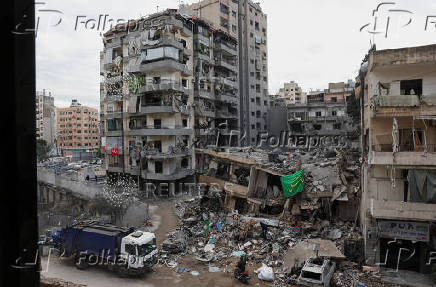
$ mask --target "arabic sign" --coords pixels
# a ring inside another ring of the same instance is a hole
[[[407,240],[428,242],[430,237],[429,234],[429,224],[424,222],[415,222],[393,221],[379,221],[378,223],[379,237],[384,238],[391,238]]]

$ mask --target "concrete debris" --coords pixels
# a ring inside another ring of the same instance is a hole
[[[362,276],[363,255],[362,250],[362,234],[356,223],[357,210],[355,205],[360,196],[360,158],[355,150],[332,150],[320,148],[312,150],[294,150],[290,152],[277,152],[272,156],[254,149],[233,150],[226,153],[208,152],[208,155],[219,158],[219,162],[232,161],[244,165],[256,164],[257,171],[266,183],[262,190],[264,197],[254,197],[252,202],[259,201],[257,210],[245,207],[242,199],[234,200],[233,205],[239,208],[227,209],[227,201],[232,198],[224,184],[222,189],[204,189],[201,196],[175,203],[175,211],[179,219],[179,224],[177,230],[169,234],[162,246],[160,263],[181,262],[187,255],[200,265],[204,265],[202,271],[228,273],[235,267],[240,257],[245,256],[251,271],[256,270],[259,279],[272,282],[272,286],[298,285],[300,277],[305,278],[304,268],[321,271],[320,285],[330,281],[330,286],[353,286],[359,282],[367,284],[378,272],[367,272]],[[282,201],[280,211],[269,210],[265,202],[283,194],[280,182],[280,176],[267,178],[272,172],[290,174],[302,168],[305,168],[304,188],[302,192],[291,198]],[[232,178],[240,184],[241,190],[234,189],[234,193],[242,192],[242,187],[248,187],[248,192],[257,193],[258,189],[244,181],[250,176],[246,169],[242,169]],[[210,178],[218,175],[226,181],[219,164],[215,170],[209,169],[207,173]],[[195,272],[188,269],[177,268],[176,273]],[[251,181],[258,175],[251,174]],[[261,173],[268,169],[269,175]],[[235,164],[235,171],[240,168]],[[246,197],[247,204],[251,199]]]
[[[49,278],[42,276],[41,277],[40,282],[40,286],[43,287],[85,287],[88,285],[77,284],[69,282],[66,281],[61,279],[55,278]]]

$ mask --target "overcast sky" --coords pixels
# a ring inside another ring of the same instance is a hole
[[[269,93],[276,93],[285,81],[296,80],[305,91],[326,88],[329,82],[337,82],[355,78],[361,62],[370,46],[370,39],[374,38],[378,50],[383,49],[423,45],[436,43],[436,2],[432,0],[403,0],[393,1],[396,5],[382,5],[376,14],[378,17],[377,28],[373,29],[374,22],[373,11],[383,1],[363,0],[260,0],[261,6],[268,17],[269,83]],[[98,20],[99,16],[107,14],[110,19],[134,19],[168,8],[177,8],[180,0],[131,0],[127,1],[89,0],[48,0],[44,3],[36,6],[37,14],[40,18],[40,26],[36,41],[36,70],[37,90],[47,89],[54,94],[56,107],[68,107],[73,97],[83,104],[99,108],[99,53],[103,47],[101,34],[102,28],[87,29],[84,24],[79,23],[74,29],[79,15],[79,22],[94,19]],[[386,39],[386,21],[389,16],[390,20]],[[59,10],[61,13],[43,11],[43,9]],[[369,31],[381,32],[373,37]],[[366,24],[370,24],[360,32],[360,28]],[[180,1],[189,4],[197,1]],[[398,11],[387,11],[393,9]]]

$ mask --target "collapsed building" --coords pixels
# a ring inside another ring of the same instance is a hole
[[[221,192],[224,206],[228,212],[236,211],[257,216],[275,216],[306,215],[313,217],[319,216],[328,218],[337,217],[345,221],[356,221],[359,193],[359,175],[358,152],[346,154],[343,150],[338,152],[321,149],[309,152],[305,151],[277,151],[267,152],[263,150],[245,148],[225,151],[204,150],[198,151],[199,183],[204,185],[206,189]],[[288,200],[284,196],[281,178],[294,173],[301,169],[305,170],[304,188],[303,192]]]
[[[436,73],[436,45],[425,46],[379,51],[372,49],[364,61],[360,71],[360,83],[356,90],[362,105],[362,147],[363,151],[362,184],[362,196],[360,210],[361,226],[365,241],[365,256],[368,264],[379,265],[391,268],[407,269],[424,273],[430,273],[436,248],[436,174],[434,170],[436,162],[435,148],[436,144]]]

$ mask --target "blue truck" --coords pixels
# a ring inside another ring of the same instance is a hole
[[[151,269],[157,261],[157,254],[155,234],[137,230],[133,228],[124,228],[106,224],[91,221],[89,222],[81,222],[64,228],[53,234],[53,244],[59,251],[61,256],[66,257],[74,256],[76,267],[80,269],[85,269],[91,266],[102,265],[106,266],[110,270],[118,272],[121,276],[138,275],[143,274]]]

